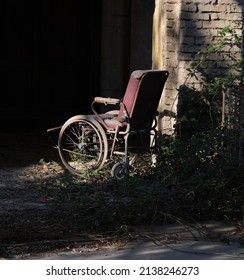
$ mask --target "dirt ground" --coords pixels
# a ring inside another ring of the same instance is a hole
[[[54,168],[49,168],[48,163],[58,159],[57,152],[53,147],[45,131],[28,131],[24,132],[5,132],[1,133],[0,146],[0,226],[0,241],[1,245],[0,250],[0,257],[6,258],[10,258],[18,254],[18,249],[26,254],[31,246],[25,246],[24,243],[29,242],[36,242],[39,238],[38,230],[41,235],[40,226],[42,222],[39,216],[40,212],[45,212],[47,208],[47,199],[40,190],[39,186],[44,183],[43,181],[63,171],[58,165]]]
[[[123,244],[123,239],[118,239],[112,235],[100,236],[91,231],[87,232],[87,228],[84,224],[85,217],[76,210],[79,206],[79,197],[76,197],[84,186],[70,174],[64,170],[55,147],[56,139],[53,134],[51,139],[50,136],[45,130],[39,130],[35,131],[15,132],[2,132],[0,140],[0,255],[0,259],[23,259],[27,257],[36,256],[50,252],[68,250],[73,247],[90,247],[94,248],[116,244]]]

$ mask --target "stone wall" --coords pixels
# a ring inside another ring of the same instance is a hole
[[[240,0],[185,0],[155,0],[155,8],[153,26],[153,68],[167,69],[171,73],[166,84],[159,109],[160,113],[159,122],[159,130],[170,135],[173,131],[174,121],[174,116],[177,112],[178,96],[179,87],[185,84],[188,86],[192,83],[197,84],[201,87],[201,78],[197,80],[188,79],[187,68],[192,62],[198,60],[198,52],[206,50],[207,45],[213,43],[216,38],[218,30],[228,25],[232,25],[234,20],[242,20],[243,16],[244,1]]]

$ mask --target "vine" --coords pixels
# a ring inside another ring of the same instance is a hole
[[[221,134],[225,133],[225,139],[228,141],[235,136],[239,137],[239,140],[236,139],[234,145],[239,147],[239,162],[242,162],[242,143],[244,138],[243,133],[244,105],[243,88],[244,79],[243,74],[244,65],[243,48],[243,21],[234,21],[232,26],[227,26],[219,30],[216,37],[211,39],[215,42],[208,45],[205,51],[197,53],[197,59],[191,63],[187,70],[188,71],[185,83],[179,89],[179,101],[178,113],[176,121],[176,130],[180,136],[185,136],[189,137],[203,132],[207,132],[221,128]]]

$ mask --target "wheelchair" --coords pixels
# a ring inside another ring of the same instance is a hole
[[[133,160],[129,160],[129,152],[148,149],[153,150],[157,149],[157,109],[163,89],[169,73],[165,70],[148,70],[136,70],[131,73],[123,99],[96,96],[91,104],[92,114],[86,115],[76,115],[70,118],[62,125],[57,128],[53,128],[46,130],[49,132],[59,128],[57,148],[62,163],[65,169],[74,174],[80,176],[84,176],[89,171],[102,169],[108,163],[112,163],[111,176],[118,180],[122,180],[129,175],[130,170]],[[105,113],[98,113],[98,107],[107,106],[112,110],[108,111],[104,110]]]

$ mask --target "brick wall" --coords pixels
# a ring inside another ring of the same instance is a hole
[[[160,104],[159,130],[169,134],[173,132],[174,120],[174,114],[177,113],[178,95],[178,90],[181,85],[185,84],[189,86],[193,83],[201,87],[201,76],[198,80],[188,79],[187,72],[187,67],[194,61],[198,60],[198,52],[206,50],[207,45],[214,42],[219,29],[228,25],[232,25],[234,20],[241,20],[243,16],[244,0],[181,0],[155,0],[155,7],[153,29],[153,68],[167,69],[170,73]]]

